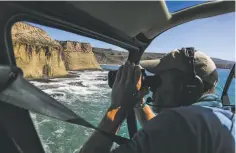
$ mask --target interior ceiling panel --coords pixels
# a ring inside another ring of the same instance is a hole
[[[124,1],[108,2],[110,1],[97,2],[85,1],[81,2],[71,1],[73,2],[68,2],[76,8],[85,12],[91,16],[121,31],[130,37],[134,37],[141,33],[142,33],[149,39],[153,39],[157,35],[166,30],[177,25],[190,21],[197,19],[204,18],[235,11],[235,1],[217,1],[205,2],[201,4],[187,8],[171,14],[168,10],[165,1]]]
[[[69,2],[79,9],[98,19],[115,28],[125,33],[131,37],[135,37],[137,35],[142,32],[144,33],[159,23],[167,23],[168,20],[171,16],[168,10],[164,1],[142,1],[138,2],[132,1],[127,2],[123,1],[115,2],[93,2],[85,1],[81,2],[71,1],[73,2]]]
[[[115,1],[111,2],[107,1],[102,1],[98,2],[94,1],[74,1],[52,2],[41,2],[37,3],[33,2],[14,2],[13,5],[17,4],[22,9],[27,8],[27,13],[37,13],[43,17],[44,15],[52,20],[56,20],[59,22],[63,21],[65,26],[60,28],[77,33],[79,31],[96,39],[109,42],[129,50],[137,50],[141,47],[144,48],[157,36],[163,32],[171,28],[187,22],[199,19],[211,17],[231,12],[235,12],[235,1],[216,1],[206,2],[199,5],[184,9],[170,14],[164,0],[162,1]],[[55,28],[59,28],[58,24]]]

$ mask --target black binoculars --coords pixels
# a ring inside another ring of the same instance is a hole
[[[146,75],[145,70],[146,69],[141,69],[142,75],[141,89],[145,87],[149,87],[151,91],[152,91],[158,88],[161,84],[161,79],[159,75],[149,76]],[[117,75],[118,70],[114,70],[116,71],[109,71],[108,76],[108,84],[110,88],[112,88],[116,78],[116,73]]]

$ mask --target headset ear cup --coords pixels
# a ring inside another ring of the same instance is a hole
[[[196,95],[195,93],[196,97],[195,95],[196,99],[195,97],[196,100],[200,98],[202,96],[203,92],[203,82],[200,77],[196,75],[197,76],[195,76],[193,81],[196,86],[195,91]]]
[[[200,98],[203,93],[203,83],[200,77],[196,75],[197,76],[195,76],[190,80],[189,81],[184,87],[183,92],[183,94],[182,94],[185,101],[185,105],[190,105],[195,102]]]

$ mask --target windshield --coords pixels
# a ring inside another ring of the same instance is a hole
[[[12,35],[14,52],[17,66],[23,70],[25,79],[35,86],[75,112],[77,114],[95,126],[99,126],[98,125],[104,115],[105,111],[109,106],[111,102],[110,97],[111,89],[108,85],[107,77],[108,75],[108,69],[116,69],[126,61],[128,55],[127,51],[116,46],[92,39],[57,29],[37,24],[26,22],[16,22],[12,28]],[[93,131],[92,129],[71,124],[32,112],[30,114],[44,148],[47,153],[70,153],[77,152],[89,137]],[[127,127],[124,122],[118,134],[124,137],[128,137]]]
[[[210,56],[216,65],[219,77],[219,81],[216,88],[216,93],[221,96],[228,76],[232,67],[235,62],[235,13],[226,14],[214,17],[198,20],[186,23],[173,28],[165,32],[156,38],[148,47],[145,52],[150,54],[148,56],[144,56],[143,59],[151,59],[160,58],[167,53],[171,51],[176,49],[180,49],[183,47],[193,47],[198,50]],[[230,99],[231,104],[235,104],[235,77],[232,82],[228,92]]]

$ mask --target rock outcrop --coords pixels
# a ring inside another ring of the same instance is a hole
[[[95,70],[101,69],[101,68],[98,63],[94,54],[92,51],[92,47],[90,44],[86,43],[81,43],[73,41],[58,41],[61,45],[63,48],[63,50],[62,57],[65,63],[65,66],[67,70],[88,70],[86,69],[93,70],[97,69]]]
[[[12,31],[13,47],[17,65],[19,67],[24,71],[24,77],[29,79],[33,79],[53,77],[60,77],[65,76],[68,74],[67,70],[73,70],[96,69],[101,69],[97,61],[95,56],[92,51],[92,46],[87,43],[83,43],[68,41],[57,41],[51,38],[45,31],[41,29],[24,22],[18,22],[12,26]]]
[[[86,70],[90,69],[94,70],[101,69],[100,64],[116,64],[121,65],[127,60],[128,56],[128,52],[116,51],[111,49],[97,48],[92,48],[91,44],[72,41],[57,41],[51,38],[45,31],[41,29],[24,22],[18,22],[12,26],[12,31],[13,47],[17,65],[22,69],[24,73],[24,77],[28,79],[33,79],[53,77],[62,77],[68,75],[68,70]],[[235,62],[212,58],[216,64],[218,68],[231,68]],[[161,58],[165,54],[161,53],[143,53],[142,60]]]
[[[24,77],[29,78],[55,77],[64,76],[68,74],[65,67],[64,63],[61,58],[62,48],[58,42],[49,37],[47,33],[40,29],[23,22],[19,22],[14,24],[12,30],[12,35],[14,52],[16,60],[17,66],[21,68],[24,73]]]

